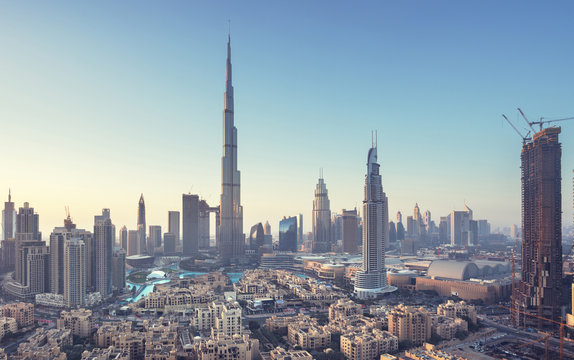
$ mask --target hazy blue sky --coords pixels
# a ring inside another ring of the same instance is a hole
[[[92,228],[94,215],[104,207],[111,207],[113,223],[135,228],[138,198],[144,192],[147,208],[147,223],[166,226],[168,210],[180,209],[182,192],[198,193],[212,205],[219,203],[222,142],[222,116],[228,19],[231,19],[235,98],[245,231],[255,222],[269,220],[275,233],[281,216],[304,213],[305,231],[310,231],[313,192],[322,166],[333,211],[360,206],[371,130],[377,129],[383,186],[389,198],[391,218],[398,209],[409,216],[417,201],[422,211],[430,209],[435,220],[467,202],[477,218],[488,218],[495,227],[520,223],[520,139],[501,118],[503,112],[525,129],[515,109],[521,106],[531,119],[574,116],[574,40],[574,2],[504,1],[281,1],[0,1],[0,105],[2,169],[0,192],[5,194],[11,186],[17,207],[27,200],[37,209],[45,236],[55,226],[61,226],[66,204],[80,227]],[[574,165],[574,121],[562,123],[564,224],[572,222],[572,169]]]

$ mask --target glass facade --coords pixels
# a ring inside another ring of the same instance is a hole
[[[293,217],[285,218],[279,222],[279,251],[297,251],[297,217]]]

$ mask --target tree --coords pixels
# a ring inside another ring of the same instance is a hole
[[[407,340],[404,340],[399,342],[399,351],[402,351],[410,349],[410,348],[414,346],[412,345],[411,341]]]
[[[455,333],[455,337],[460,340],[464,340],[468,335],[468,332],[464,331],[462,331],[459,330]]]
[[[429,340],[428,339],[428,343],[435,345],[436,345],[442,341],[443,339],[442,337],[437,334],[432,334]]]
[[[249,328],[251,331],[255,331],[259,329],[260,328],[260,324],[258,322],[254,321],[249,321]]]

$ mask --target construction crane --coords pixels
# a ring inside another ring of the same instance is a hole
[[[544,121],[545,117],[540,117],[539,121],[536,121],[532,122],[528,120],[523,111],[519,108],[516,109],[520,112],[520,113],[522,117],[533,132],[536,132],[534,128],[533,129],[533,125],[539,125],[539,131],[541,131],[543,127],[543,124],[570,120],[574,120],[574,117],[561,118],[559,119],[545,120]]]
[[[531,123],[530,122],[527,118],[523,111],[522,112],[521,108],[517,108],[517,109],[520,113],[522,117],[525,121],[528,126],[529,126],[533,133],[536,133],[535,129],[533,128]]]
[[[529,123],[532,125],[538,125],[540,126],[540,130],[542,130],[542,128],[543,124],[557,122],[561,121],[574,120],[574,117],[570,117],[558,119],[550,120],[543,121],[544,117],[541,117],[539,121]]]
[[[532,139],[528,137],[530,133],[529,131],[526,135],[525,137],[516,127],[507,117],[506,115],[502,114],[502,116],[514,130],[522,139],[524,144],[525,143],[530,140]]]
[[[549,360],[549,342],[550,334],[546,333],[542,333],[546,336],[541,337],[543,338],[536,339],[527,343],[521,345],[516,348],[517,350],[530,345],[540,342],[544,341],[545,343],[545,360]]]
[[[564,333],[564,326],[568,326],[562,320],[558,321],[551,319],[543,317],[529,313],[521,311],[512,307],[510,308],[506,306],[502,305],[498,305],[498,306],[517,313],[536,318],[540,321],[543,320],[556,324],[560,325],[560,359],[562,360],[563,358],[563,353]]]

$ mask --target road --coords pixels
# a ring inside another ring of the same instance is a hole
[[[534,340],[539,340],[541,337],[541,335],[535,332],[529,332],[525,331],[512,327],[500,324],[490,320],[483,318],[482,323],[487,326],[492,327],[498,330],[512,335],[523,340],[529,341]],[[570,358],[574,358],[574,345],[568,341],[564,341],[564,355]],[[560,339],[553,337],[549,337],[549,345],[559,352],[560,344]]]
[[[6,354],[11,354],[15,352],[20,344],[28,340],[31,336],[35,334],[36,332],[37,331],[33,330],[27,333],[14,342],[4,347],[4,350]],[[50,324],[44,328],[48,329],[51,329],[55,327],[55,324]]]

